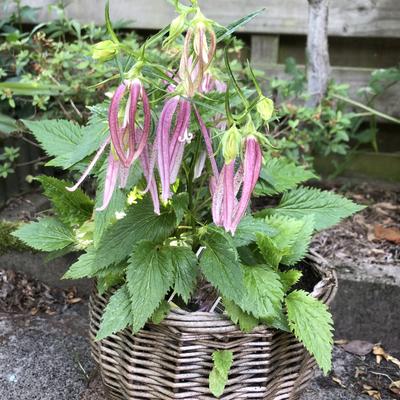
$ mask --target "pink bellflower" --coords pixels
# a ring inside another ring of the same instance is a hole
[[[66,189],[70,191],[75,191],[90,173],[108,145],[110,145],[103,197],[103,201],[101,206],[95,210],[102,211],[106,209],[112,197],[114,190],[118,182],[120,189],[126,186],[130,169],[135,160],[140,157],[146,146],[150,130],[151,116],[148,98],[143,86],[139,79],[135,79],[131,81],[126,81],[118,86],[111,101],[108,118],[110,134],[100,147],[91,162],[75,185]],[[143,126],[140,131],[140,135],[136,134],[139,129],[137,126],[136,116],[140,99],[142,103],[143,113]],[[119,120],[120,103],[127,89],[129,94],[124,112],[124,116],[122,125]]]
[[[226,231],[234,234],[238,226],[248,207],[252,193],[259,177],[262,163],[262,154],[260,146],[257,140],[253,135],[248,135],[245,140],[245,145],[244,158],[242,163],[235,172],[235,159],[228,164],[224,164],[223,168],[218,176],[212,176],[210,183],[210,189],[212,197],[212,215],[214,223],[219,226],[223,226]],[[238,197],[239,191],[241,191],[239,199]]]

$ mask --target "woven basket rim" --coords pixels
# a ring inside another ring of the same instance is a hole
[[[315,284],[313,292],[309,293],[314,297],[322,299],[324,303],[329,304],[336,295],[338,279],[334,268],[330,266],[324,258],[314,251],[311,251],[305,258],[320,275],[321,279]],[[172,308],[167,316],[157,325],[174,326],[179,323],[195,324],[200,322],[203,327],[206,322],[213,323],[218,322],[218,327],[221,328],[224,326],[229,327],[237,327],[237,325],[232,322],[228,315],[224,313],[197,311],[188,311],[178,307],[176,308]],[[254,332],[261,330],[271,329],[271,328],[261,324],[256,327],[253,331]],[[326,284],[321,287],[321,283],[325,282]],[[153,325],[153,323],[149,322],[147,323]],[[225,322],[225,324],[220,323]]]

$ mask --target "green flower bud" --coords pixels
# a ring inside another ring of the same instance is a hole
[[[170,25],[168,38],[165,40],[163,46],[166,47],[170,46],[175,40],[178,36],[182,34],[185,29],[186,18],[185,15],[181,14],[174,19],[172,21]]]
[[[234,124],[229,130],[225,132],[221,140],[223,156],[226,164],[228,164],[234,160],[238,155],[240,151],[242,136],[238,128]]]
[[[93,46],[92,51],[92,58],[98,60],[102,61],[106,61],[110,60],[115,57],[118,51],[118,44],[117,44],[110,40],[106,40],[98,43]]]
[[[272,100],[264,96],[260,96],[260,100],[258,102],[256,107],[258,112],[263,120],[267,122],[271,119],[274,109],[274,104]]]

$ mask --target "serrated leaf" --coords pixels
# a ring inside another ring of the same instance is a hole
[[[269,226],[265,219],[255,218],[249,215],[247,215],[241,220],[233,237],[233,240],[236,247],[241,247],[255,241],[257,233],[262,233],[266,235],[272,235],[276,233],[275,229],[273,227]]]
[[[99,330],[96,336],[96,340],[101,340],[109,336],[126,328],[131,322],[133,318],[131,304],[127,285],[124,285],[111,296],[103,314]]]
[[[261,266],[243,266],[244,274],[244,281],[246,289],[246,293],[242,300],[234,300],[243,310],[252,314],[257,318],[264,318],[273,317],[278,314],[281,309],[284,296],[284,293],[279,274],[269,267],[260,265]]]
[[[279,272],[283,286],[285,292],[286,292],[294,285],[299,281],[302,276],[302,272],[298,270],[294,269],[289,269],[291,270],[281,271]]]
[[[99,269],[121,262],[130,255],[136,243],[141,240],[161,241],[169,236],[175,227],[175,214],[167,209],[162,210],[160,215],[155,215],[151,201],[147,195],[143,200],[132,206],[127,209],[125,218],[121,219],[112,224],[102,237],[96,249],[96,256],[95,261]]]
[[[200,267],[204,275],[209,282],[220,291],[225,298],[237,301],[241,299],[245,292],[243,271],[239,263],[238,253],[233,245],[232,247],[231,239],[224,233],[214,230],[212,230],[201,239],[201,243],[205,248],[200,257]]]
[[[171,252],[174,250],[168,246],[161,246],[150,241],[146,240],[141,240],[135,247],[129,260],[126,277],[131,301],[133,315],[132,326],[133,331],[136,332],[140,330],[158,307],[173,284],[174,282],[174,266],[171,261]]]
[[[187,210],[188,209],[189,197],[188,193],[184,192],[183,192],[173,196],[172,201],[172,206],[174,210],[176,217],[177,224],[178,224],[182,221],[184,214]]]
[[[191,295],[195,288],[196,279],[198,271],[198,259],[191,249],[186,247],[171,247],[172,250],[170,255],[170,259],[174,269],[174,291],[181,296],[186,304],[189,300]]]
[[[59,166],[65,168],[69,165],[69,158],[71,153],[76,150],[82,138],[82,129],[76,124],[66,120],[47,120],[33,121],[23,120],[24,123],[36,139],[41,145],[45,152],[50,156],[55,157],[51,162],[53,166]]]
[[[86,253],[82,254],[74,264],[72,264],[62,278],[63,279],[79,279],[87,277],[93,277],[100,268],[96,262],[96,256],[93,247],[88,248]]]
[[[43,175],[36,179],[42,184],[45,196],[49,198],[60,220],[66,224],[71,225],[80,225],[91,218],[93,210],[93,201],[79,189],[73,192],[68,191],[66,187],[73,185],[69,182],[52,177]]]
[[[259,320],[252,315],[244,311],[237,305],[232,301],[225,299],[224,298],[223,302],[226,312],[234,324],[238,324],[241,330],[246,333],[250,333],[259,323]]]
[[[256,195],[273,195],[278,193],[282,193],[288,190],[296,188],[298,184],[317,177],[314,173],[306,169],[302,166],[298,166],[287,160],[279,158],[270,158],[262,168],[259,180],[254,191]]]
[[[275,208],[268,209],[269,214],[289,216],[295,218],[302,218],[306,216],[314,215],[315,221],[315,228],[319,230],[327,228],[338,223],[342,219],[347,217],[363,209],[365,207],[354,203],[352,201],[332,192],[324,191],[314,188],[300,188],[284,194],[279,205]]]
[[[163,300],[155,311],[151,317],[151,321],[155,324],[159,324],[160,323],[166,318],[169,313],[171,309],[171,307],[170,303],[165,300]]]
[[[105,269],[96,274],[97,288],[100,295],[105,293],[114,287],[120,286],[124,283],[125,279],[125,274],[126,266],[125,264],[119,265],[111,266]]]
[[[49,252],[62,249],[74,243],[74,236],[72,230],[66,226],[60,221],[54,218],[48,217],[40,219],[36,222],[25,224],[11,234],[34,249]]]
[[[260,318],[260,322],[267,326],[287,332],[291,332],[289,327],[287,317],[283,310],[281,309],[272,317],[264,318]]]
[[[124,190],[117,187],[114,192],[108,206],[105,210],[100,212],[95,210],[94,215],[94,230],[93,237],[95,248],[97,246],[102,236],[108,227],[117,220],[116,215],[117,212],[124,212],[127,206],[126,195]],[[96,194],[95,209],[101,207],[103,200],[103,195],[106,171],[107,169],[107,161],[105,160],[97,175],[97,182],[98,184]],[[138,163],[136,163],[131,168],[126,186],[128,189],[137,184],[141,177],[142,171]]]
[[[212,357],[213,361],[213,368],[209,376],[209,388],[211,392],[214,396],[219,397],[223,394],[224,389],[228,380],[228,376],[233,362],[233,355],[232,351],[224,350],[213,351]]]
[[[270,253],[281,256],[280,262],[286,265],[293,265],[304,257],[308,249],[314,228],[314,219],[312,215],[299,219],[285,217],[285,216],[274,215],[266,219],[269,225],[276,229],[276,233],[272,238],[273,245],[269,246]]]
[[[303,343],[306,348],[314,357],[320,367],[326,375],[331,370],[332,358],[333,334],[332,335],[333,325],[332,318],[327,306],[311,296],[303,290],[295,290],[288,295],[285,300],[286,304],[289,324],[290,328],[296,337]]]
[[[282,259],[283,253],[282,249],[280,249],[270,237],[265,235],[257,234],[257,241],[256,239],[257,246],[263,258],[265,263],[270,266],[277,270],[280,263]]]

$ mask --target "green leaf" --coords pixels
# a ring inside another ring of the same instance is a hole
[[[262,8],[239,19],[230,24],[226,27],[221,27],[221,29],[217,30],[216,29],[217,42],[219,42],[227,38],[238,29],[243,26],[250,22],[250,21],[263,12],[264,12],[265,8]]]
[[[158,324],[162,322],[168,315],[171,309],[171,306],[169,302],[165,300],[163,300],[160,304],[158,308],[156,309],[151,317],[151,321],[155,324]]]
[[[246,245],[252,242],[256,241],[256,237],[257,233],[262,233],[266,235],[272,235],[276,233],[275,229],[268,225],[267,220],[251,217],[253,216],[248,215],[241,220],[233,237],[233,240],[236,247],[241,247]]]
[[[18,128],[17,123],[15,119],[6,115],[2,113],[0,113],[0,133],[9,134],[17,130]]]
[[[63,180],[60,180],[50,176],[41,176],[36,179],[43,185],[44,193],[51,201],[54,209],[58,215],[59,219],[67,225],[82,224],[87,220],[91,218],[93,210],[93,201],[79,189],[73,192],[68,191],[66,187],[72,186],[72,184]]]
[[[202,271],[206,278],[212,285],[218,289],[225,298],[237,301],[243,297],[244,293],[243,271],[239,263],[238,253],[233,245],[232,247],[232,240],[224,233],[216,230],[212,230],[205,235],[200,241],[205,248],[200,257],[200,266]]]
[[[257,318],[265,318],[272,317],[278,314],[281,309],[284,296],[284,293],[279,274],[267,266],[260,265],[258,266],[243,266],[244,272],[244,280],[246,289],[246,294],[242,301],[234,300],[243,310],[252,314]]]
[[[96,275],[97,285],[97,289],[100,295],[105,293],[114,287],[120,286],[124,283],[125,279],[125,275],[126,265],[124,264],[120,264],[118,265],[109,267],[106,269],[101,271]]]
[[[101,238],[95,252],[96,253],[95,262],[98,269],[104,268],[110,265],[119,263],[130,255],[136,243],[141,240],[160,241],[165,239],[171,234],[175,227],[175,214],[167,209],[162,210],[160,215],[155,215],[150,197],[146,196],[143,200],[132,206],[128,207],[125,217],[111,225]]]
[[[298,184],[317,177],[314,173],[306,169],[302,166],[298,166],[287,160],[279,158],[270,158],[262,168],[260,175],[260,178],[256,186],[255,193],[257,195],[272,195],[296,188]]]
[[[173,196],[172,201],[172,206],[175,212],[177,225],[178,223],[179,225],[183,218],[185,213],[188,209],[189,197],[188,193],[184,192],[183,192]]]
[[[198,263],[198,259],[191,249],[187,247],[171,247],[171,252],[169,256],[174,269],[175,276],[174,279],[174,291],[181,296],[185,303],[189,302],[190,297],[194,290],[198,271],[197,265]]]
[[[103,234],[109,226],[117,221],[116,212],[124,212],[127,206],[127,197],[124,190],[116,187],[109,204],[106,210],[100,212],[95,210],[94,215],[94,230],[93,239],[96,248]],[[107,161],[105,160],[98,173],[96,197],[95,204],[95,208],[101,207],[103,200],[103,196],[106,172],[107,168]],[[137,184],[141,177],[142,171],[138,162],[131,167],[126,187],[129,189]]]
[[[290,329],[288,323],[287,317],[281,308],[273,317],[261,318],[260,321],[261,323],[267,326],[287,332],[290,332]]]
[[[41,145],[42,147],[49,156],[56,157],[51,161],[51,165],[58,166],[66,168],[69,164],[69,160],[70,154],[76,150],[82,138],[83,133],[80,127],[75,123],[65,120],[47,120],[33,121],[23,120],[24,123]]]
[[[59,159],[51,160],[46,164],[49,166],[60,166],[65,169],[69,168],[89,156],[96,152],[106,139],[109,133],[108,126],[105,122],[97,119],[91,119],[89,123],[85,126],[80,128],[81,130],[81,137],[76,147],[65,153],[63,157],[64,158],[63,165],[59,165]]]
[[[281,271],[279,272],[282,284],[283,284],[284,292],[286,292],[294,285],[299,281],[302,276],[302,272],[298,270],[294,269],[289,269],[291,270]]]
[[[365,208],[341,196],[334,193],[313,188],[300,188],[284,194],[279,205],[275,208],[268,209],[269,214],[289,216],[295,218],[300,218],[307,216],[314,215],[315,219],[315,228],[319,230],[327,228],[339,222],[343,218],[345,218]]]
[[[209,388],[211,392],[214,396],[219,397],[223,394],[224,389],[228,380],[228,376],[233,362],[233,355],[232,351],[224,350],[213,351],[212,357],[213,361],[213,368],[209,376]]]
[[[114,293],[110,298],[103,315],[99,330],[96,336],[96,340],[101,340],[126,328],[131,322],[133,318],[131,304],[127,285],[124,285]]]
[[[72,231],[60,221],[54,218],[48,217],[40,219],[39,221],[25,224],[11,234],[34,249],[49,252],[62,249],[70,244],[74,243],[74,236]]]
[[[87,277],[93,277],[100,268],[98,268],[98,264],[96,262],[96,256],[94,251],[92,247],[88,248],[86,253],[82,254],[75,263],[71,265],[67,272],[63,275],[62,279],[79,279]]]
[[[250,333],[259,323],[259,320],[252,315],[244,311],[237,305],[232,301],[225,299],[224,298],[223,302],[226,312],[234,324],[238,324],[241,330],[246,333]]]
[[[133,317],[132,326],[133,332],[138,332],[152,315],[162,301],[174,282],[174,266],[171,260],[172,253],[174,249],[169,246],[161,246],[150,241],[146,240],[142,240],[136,245],[130,258],[127,270],[127,281],[132,307]]]
[[[275,243],[269,236],[258,234],[257,237],[257,245],[260,252],[263,257],[266,264],[272,266],[276,271],[282,259],[283,252]]]
[[[332,358],[333,336],[332,332],[333,328],[333,322],[327,306],[302,290],[297,290],[290,293],[286,298],[286,304],[289,324],[290,328],[296,337],[303,343],[306,348],[315,358],[318,364],[326,375],[331,370]]]
[[[284,216],[274,215],[266,219],[269,225],[276,229],[277,234],[272,237],[273,245],[269,246],[270,254],[274,253],[277,257],[282,255],[280,262],[286,265],[293,265],[304,257],[308,249],[314,228],[314,220],[312,215],[301,219],[289,218]]]

